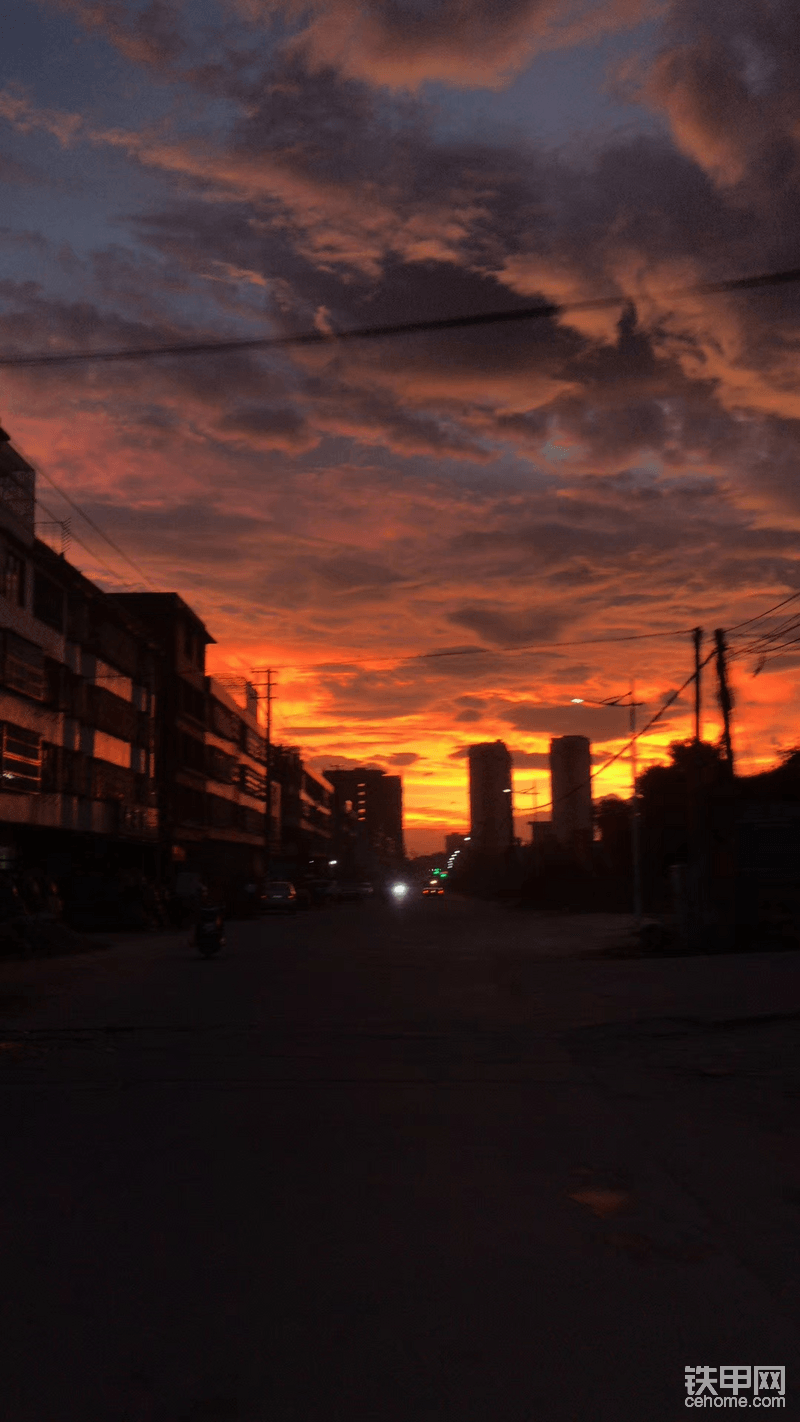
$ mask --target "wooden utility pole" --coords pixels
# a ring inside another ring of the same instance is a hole
[[[265,843],[265,879],[269,880],[271,868],[272,830],[272,786],[271,781],[272,759],[272,702],[273,698],[272,675],[272,669],[267,668],[266,673],[267,678],[266,689],[266,820]]]
[[[694,741],[699,744],[701,739],[701,650],[703,631],[700,627],[696,627],[693,632],[695,672],[695,722]]]
[[[733,779],[734,771],[734,764],[731,737],[731,712],[733,704],[733,698],[728,681],[726,659],[727,648],[723,629],[716,629],[715,634],[717,671],[718,677],[718,699],[723,718],[723,739],[725,748],[727,769],[729,777]]]
[[[711,886],[715,910],[716,930],[720,943],[726,945],[736,941],[736,867],[738,858],[736,793],[731,732],[731,714],[734,698],[729,684],[726,657],[727,647],[723,629],[715,629],[715,637],[719,703],[723,718],[723,735],[726,757],[727,787],[716,797],[716,812],[712,826],[716,847],[714,880]]]
[[[686,818],[688,845],[688,860],[685,877],[679,890],[678,917],[687,939],[686,946],[698,946],[702,939],[705,917],[706,885],[706,846],[705,842],[706,809],[701,760],[701,653],[703,630],[697,626],[692,633],[694,653],[694,741],[687,771],[686,798]]]
[[[632,847],[633,869],[633,906],[634,916],[637,922],[642,918],[641,849],[639,807],[637,787],[636,716],[635,685],[632,681],[630,693],[630,714],[631,756],[632,792]]]

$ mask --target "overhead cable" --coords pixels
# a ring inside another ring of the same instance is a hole
[[[47,481],[79,516],[126,562],[137,572],[144,582],[152,588],[156,586],[138,565],[100,526],[53,478],[38,462],[30,458],[20,446],[14,445],[17,450],[36,473],[44,477]],[[77,535],[73,535],[80,544],[84,547]]]
[[[37,367],[92,362],[110,362],[156,358],[163,356],[187,356],[239,351],[274,349],[293,346],[333,344],[344,341],[365,340],[461,329],[549,318],[575,312],[598,310],[626,305],[636,298],[627,293],[570,302],[545,302],[529,307],[399,323],[392,323],[330,332],[317,329],[291,335],[198,341],[133,348],[86,351],[48,352],[24,355],[0,356],[0,367]],[[678,300],[700,295],[710,295],[790,284],[800,281],[800,268],[714,282],[708,282],[654,294],[659,300]]]
[[[660,708],[643,727],[627,740],[620,750],[616,752],[591,772],[589,778],[562,795],[537,808],[537,812],[550,808],[573,795],[576,791],[590,786],[593,780],[624,755],[665,713],[681,694],[695,679],[695,673],[693,673],[668,697]],[[701,670],[717,655],[716,647],[700,664]]]

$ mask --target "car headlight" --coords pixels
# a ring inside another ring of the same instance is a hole
[[[392,895],[398,898],[404,897],[408,891],[407,885],[403,883],[396,883],[391,886]]]

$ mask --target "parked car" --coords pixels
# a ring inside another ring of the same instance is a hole
[[[337,895],[340,900],[347,902],[365,902],[373,893],[372,885],[362,882],[345,882],[337,885]]]
[[[265,885],[261,900],[262,908],[268,911],[279,910],[294,912],[297,908],[297,893],[293,884],[287,881],[268,881]]]

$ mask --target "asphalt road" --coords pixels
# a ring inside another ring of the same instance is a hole
[[[558,922],[453,900],[346,907],[229,926],[222,957],[201,961],[181,935],[128,940],[90,957],[0,968],[0,1109],[3,1118],[1,1347],[3,1422],[456,1422],[671,1422],[685,1415],[685,1366],[786,1365],[785,1417],[800,1416],[798,1367],[800,1176],[800,976],[797,953],[650,962],[584,958],[558,949]]]

